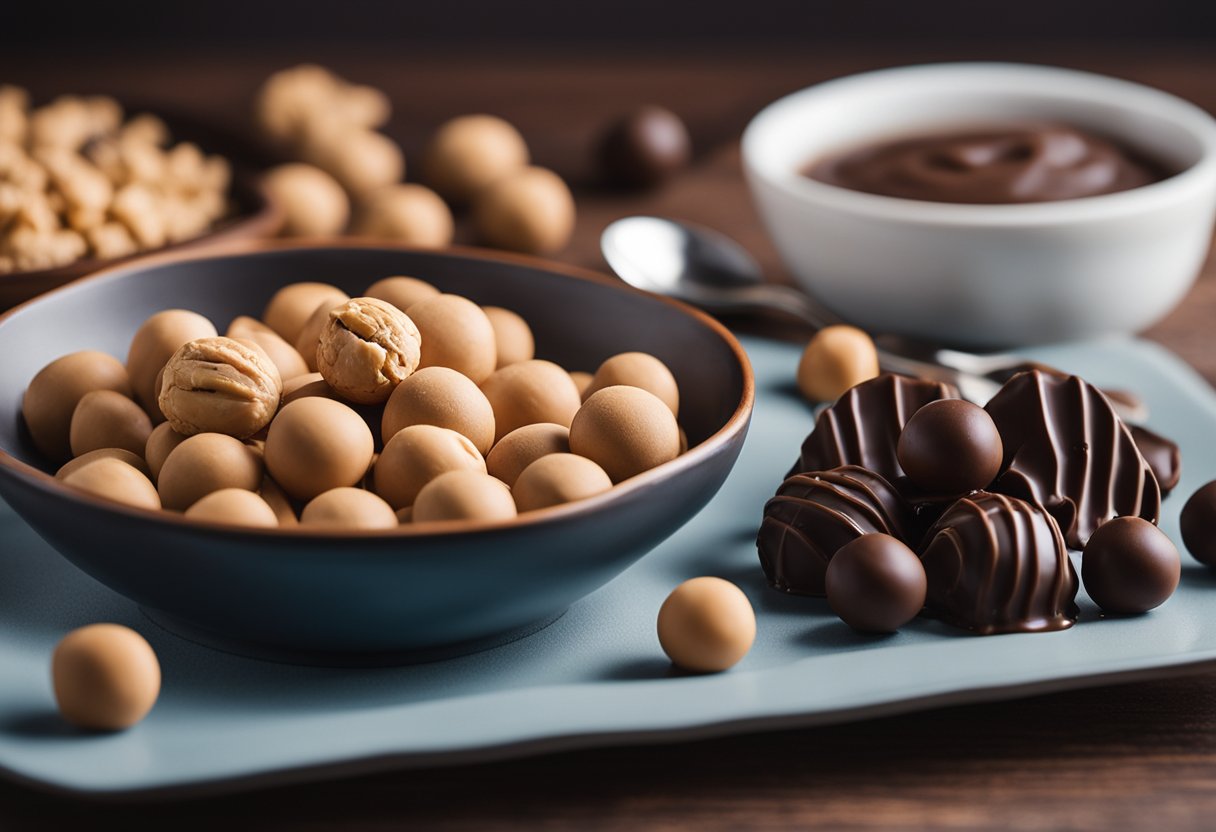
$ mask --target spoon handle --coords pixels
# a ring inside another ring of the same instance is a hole
[[[775,284],[758,284],[753,286],[731,289],[731,301],[750,308],[782,312],[797,318],[817,330],[843,322],[816,302],[807,294],[796,288]]]

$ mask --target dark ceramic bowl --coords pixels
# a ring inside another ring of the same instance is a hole
[[[416,660],[479,649],[541,627],[577,600],[604,584],[688,521],[717,492],[739,454],[751,415],[754,394],[751,370],[742,348],[720,324],[693,309],[630,289],[615,281],[542,261],[475,253],[430,253],[382,245],[336,244],[325,248],[260,242],[239,253],[191,259],[160,256],[110,270],[18,307],[0,321],[0,494],[44,539],[85,572],[140,604],[153,619],[188,637],[238,652],[317,663],[372,663]],[[234,315],[259,313],[275,289],[296,281],[326,281],[354,295],[378,278],[396,274],[414,275],[479,302],[514,308],[532,323],[539,354],[572,369],[592,370],[607,356],[632,349],[653,353],[669,365],[681,387],[681,420],[692,446],[686,454],[594,498],[494,524],[445,524],[373,533],[322,534],[297,529],[263,530],[200,524],[177,514],[128,508],[66,489],[53,480],[22,427],[19,402],[29,381],[41,367],[62,354],[91,347],[124,357],[130,337],[142,321],[157,310],[182,306],[209,316],[222,331]]]

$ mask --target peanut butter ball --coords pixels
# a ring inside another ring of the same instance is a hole
[[[572,452],[596,461],[616,483],[655,467],[679,456],[679,429],[674,416],[663,401],[645,390],[628,386],[613,386],[594,392],[575,415],[570,426],[570,444]]]
[[[87,730],[116,731],[128,728],[143,720],[154,706],[160,692],[161,670],[153,649],[143,637],[127,627],[110,623],[101,623],[83,627],[71,632],[58,643],[52,656],[51,671],[55,699],[61,715],[68,723]]]
[[[162,502],[150,480],[133,466],[114,458],[102,458],[80,467],[63,478],[62,482],[68,486],[108,500],[139,508],[157,510],[162,507]]]
[[[331,175],[316,167],[301,163],[290,163],[274,168],[263,177],[263,185],[273,201],[284,213],[283,236],[295,237],[326,236],[340,234],[347,225],[350,215],[350,204],[346,193],[341,186]]]
[[[269,356],[277,368],[281,379],[285,380],[311,372],[303,356],[291,345],[264,323],[248,316],[239,316],[231,322],[225,335],[230,338],[253,342]]]
[[[64,480],[73,472],[95,461],[102,459],[114,459],[127,464],[133,467],[146,477],[152,477],[146,462],[141,456],[120,448],[107,447],[91,451],[76,457],[59,468],[54,477],[59,480]]]
[[[609,490],[613,484],[606,472],[594,462],[583,457],[567,453],[559,453],[541,457],[524,469],[514,484],[512,492],[519,512],[528,512],[587,498]]]
[[[585,393],[587,397],[603,388],[619,385],[638,387],[654,394],[668,405],[674,415],[678,416],[679,392],[675,378],[664,363],[650,354],[639,352],[626,352],[611,357],[600,365]]]
[[[413,505],[412,523],[438,522],[459,520],[491,522],[513,519],[517,513],[510,489],[502,482],[485,473],[472,470],[456,470],[442,474],[429,482],[419,493]]]
[[[390,138],[372,130],[342,125],[332,125],[310,131],[302,148],[303,159],[327,172],[355,199],[364,198],[381,188],[400,182],[405,172],[405,159],[400,147]]]
[[[534,359],[506,366],[496,371],[482,384],[482,389],[493,408],[496,422],[496,438],[501,438],[512,431],[525,425],[543,422],[568,426],[581,405],[577,389],[569,374],[558,365],[548,361]]]
[[[364,291],[364,296],[375,298],[385,301],[408,313],[409,307],[420,301],[440,295],[440,291],[430,283],[417,278],[406,276],[391,276],[375,282]]]
[[[371,464],[374,452],[374,439],[370,429],[359,414],[345,404],[322,397],[306,397],[284,406],[271,424],[266,443],[265,453],[266,465],[275,482],[294,498],[307,501],[332,488],[353,486],[360,482]]]
[[[313,396],[319,396],[336,400],[340,400],[340,396],[332,388],[320,373],[314,372],[296,377],[284,383],[282,401],[283,406],[298,399]]]
[[[335,286],[316,282],[302,282],[284,286],[271,297],[262,315],[262,321],[289,343],[293,344],[307,359],[308,351],[299,347],[299,338],[306,323],[321,306],[327,304],[332,309],[350,300],[349,296]]]
[[[454,231],[454,222],[450,210],[438,194],[422,185],[412,184],[400,184],[381,189],[370,195],[354,226],[354,234],[373,238],[397,240],[412,245],[425,248],[442,248],[451,244]]]
[[[167,421],[153,429],[147,440],[143,454],[154,482],[159,478],[160,471],[169,454],[188,437],[175,431]]]
[[[399,525],[396,513],[383,499],[371,492],[356,488],[345,487],[332,489],[317,496],[304,507],[300,520],[302,525],[336,530],[351,529],[392,529]]]
[[[797,368],[797,384],[804,397],[813,402],[834,401],[855,385],[876,377],[880,372],[875,345],[867,333],[857,328],[845,324],[825,327],[813,336],[804,351]]]
[[[166,509],[184,511],[207,495],[225,488],[236,488],[254,492],[260,486],[263,476],[263,464],[253,449],[231,436],[217,433],[201,433],[188,438],[170,453],[161,468],[156,486],[162,503]]]
[[[533,254],[549,254],[564,248],[573,233],[576,213],[574,199],[566,183],[556,174],[544,168],[528,167],[511,174],[478,193],[473,205],[473,221],[481,241],[493,247]]]
[[[389,303],[371,298],[356,298],[330,311],[328,323],[322,331],[317,353],[318,370],[333,389],[350,401],[366,404],[384,403],[396,387],[418,368],[420,355],[420,332],[410,317]]]
[[[662,648],[675,665],[689,671],[702,673],[723,671],[737,664],[750,650],[756,634],[755,614],[746,595],[734,584],[716,577],[697,577],[684,582],[671,593],[660,608],[657,624],[658,635]]]
[[[35,446],[44,456],[55,462],[64,462],[72,456],[70,444],[70,426],[75,409],[85,394],[98,390],[110,390],[128,397],[133,393],[126,368],[116,359],[104,353],[93,351],[80,351],[58,358],[39,371],[30,382],[22,400],[22,414]]]
[[[569,431],[567,427],[553,423],[534,423],[515,429],[499,440],[486,458],[487,470],[491,475],[513,487],[522,471],[534,462],[544,456],[569,452]]]
[[[191,519],[233,525],[268,528],[275,528],[280,525],[275,512],[271,507],[258,493],[238,488],[224,488],[202,497],[185,511],[185,516]]]
[[[470,440],[456,431],[431,425],[413,425],[400,430],[386,443],[373,470],[374,490],[396,510],[412,505],[424,486],[439,475],[450,471],[469,470],[484,474],[486,470],[484,459]]]
[[[343,304],[334,304],[327,301],[321,303],[308,318],[301,329],[294,346],[304,360],[309,372],[317,372],[317,350],[320,340],[320,336],[329,321],[329,312]]]
[[[503,119],[489,115],[467,115],[450,120],[439,128],[424,154],[423,179],[445,198],[456,204],[467,203],[477,192],[528,164],[529,153],[523,138],[515,128]]]
[[[593,379],[593,374],[583,371],[571,371],[570,375],[580,393],[580,397],[585,400]]]
[[[468,299],[456,295],[442,294],[411,305],[410,317],[418,328],[422,339],[419,367],[441,366],[456,370],[479,384],[485,381],[496,368],[496,339],[493,326],[481,308]]]
[[[470,439],[481,454],[489,453],[495,437],[495,417],[490,403],[482,391],[466,376],[446,367],[429,367],[417,371],[398,386],[389,399],[384,412],[382,424],[382,438],[386,442],[402,429],[415,424],[429,424],[454,430]]]
[[[274,513],[281,527],[297,526],[299,522],[287,493],[269,476],[264,476],[258,493]]]
[[[70,442],[73,457],[78,457],[91,451],[107,448],[119,448],[141,455],[152,430],[150,418],[140,406],[123,394],[109,390],[96,390],[85,394],[80,400],[74,412],[70,428]]]
[[[213,324],[203,316],[187,310],[171,309],[154,314],[143,323],[134,335],[130,346],[126,365],[135,397],[156,424],[163,420],[158,402],[160,391],[157,379],[167,362],[186,343],[202,338],[214,337],[218,334]]]
[[[219,336],[195,340],[183,345],[166,364],[159,401],[160,409],[175,431],[187,436],[202,433],[224,433],[242,440],[254,435],[269,423],[277,410],[281,396],[282,382],[277,368],[268,355],[256,344]]]
[[[485,306],[483,310],[494,329],[496,342],[497,368],[533,359],[535,354],[535,341],[530,327],[524,319],[515,312],[501,307]]]

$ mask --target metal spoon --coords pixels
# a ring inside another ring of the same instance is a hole
[[[726,235],[700,225],[651,216],[633,216],[612,222],[601,235],[601,250],[610,267],[621,279],[637,288],[676,298],[715,313],[752,313],[775,310],[792,316],[817,329],[844,322],[797,288],[765,283],[760,267],[744,249]],[[881,369],[954,384],[965,399],[984,405],[1009,377],[1023,370],[1045,366],[1007,353],[976,354],[924,344],[901,336],[879,335],[875,337]],[[1126,422],[1143,422],[1147,417],[1147,407],[1141,402],[1111,401]]]

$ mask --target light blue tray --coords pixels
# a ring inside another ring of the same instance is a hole
[[[102,587],[60,558],[0,503],[0,772],[49,789],[117,795],[159,791],[227,790],[362,771],[498,758],[583,746],[674,740],[766,728],[842,721],[947,703],[1002,698],[1135,676],[1162,675],[1216,659],[1216,578],[1186,556],[1182,587],[1166,607],[1140,618],[1101,621],[1089,599],[1080,598],[1083,620],[1064,633],[973,637],[931,621],[918,621],[893,637],[858,636],[831,614],[824,601],[784,596],[766,588],[755,553],[754,536],[763,503],[774,490],[812,424],[811,411],[790,392],[798,352],[793,346],[752,339],[744,341],[756,368],[758,394],[753,428],[737,468],[710,506],[669,541],[539,634],[490,651],[434,664],[393,669],[333,670],[262,663],[204,649],[162,631],[129,602]],[[163,662],[162,698],[145,722],[124,734],[85,737],[62,726],[54,714],[48,660],[55,642],[71,628],[98,621],[122,622],[146,634]],[[1216,475],[1216,396],[1194,372],[1160,348],[1140,340],[1036,350],[1035,357],[1109,386],[1137,390],[1153,409],[1152,427],[1181,443],[1185,471],[1177,494],[1165,503],[1162,526],[1177,541],[1177,514],[1187,494]],[[662,599],[678,582],[701,573],[723,576],[744,588],[759,614],[754,650],[735,670],[714,677],[672,674],[656,640],[654,621]]]

